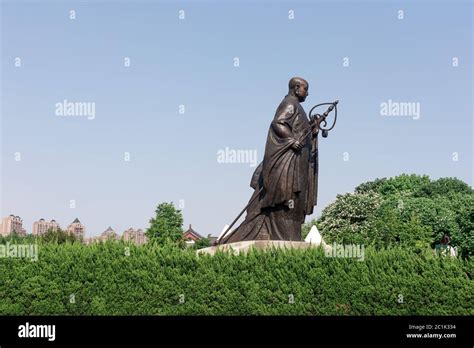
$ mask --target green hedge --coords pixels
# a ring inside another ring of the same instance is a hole
[[[365,249],[365,260],[326,257],[322,249],[257,252],[237,256],[221,253],[214,256],[195,256],[194,252],[150,245],[140,247],[112,242],[89,246],[78,244],[39,244],[39,258],[36,262],[26,259],[0,258],[0,315],[276,315],[474,315],[474,308],[472,275],[474,261],[441,257],[428,252],[417,254],[398,248],[377,251]],[[70,303],[71,295],[74,295],[75,303]],[[289,303],[291,294],[295,303]]]

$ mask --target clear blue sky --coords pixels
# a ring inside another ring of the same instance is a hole
[[[86,1],[2,1],[1,72],[2,217],[12,213],[22,216],[26,228],[30,233],[33,220],[55,218],[64,227],[77,217],[87,226],[87,236],[99,234],[110,225],[120,233],[128,227],[146,228],[157,204],[164,201],[185,202],[184,221],[201,234],[218,234],[226,223],[230,222],[247,202],[252,192],[248,184],[254,168],[246,164],[223,164],[217,162],[217,151],[224,148],[256,150],[261,161],[268,128],[277,106],[286,93],[288,79],[297,74],[310,82],[310,95],[303,105],[307,111],[313,104],[340,99],[338,124],[328,138],[320,141],[320,194],[315,216],[340,193],[351,191],[361,182],[405,173],[429,174],[432,178],[456,177],[473,184],[472,33],[473,4],[469,1],[412,1],[401,2],[343,1],[250,1],[221,3],[216,1]],[[62,117],[55,115],[55,104],[64,100],[96,103],[95,120],[84,117]],[[380,116],[380,104],[389,100],[420,103],[421,118]],[[124,57],[131,57],[131,67],[123,67]],[[76,20],[69,20],[69,10],[76,10]],[[131,162],[123,161],[124,152],[130,152]],[[179,20],[178,12],[185,10],[186,20]],[[453,56],[459,59],[459,67],[452,67]],[[185,114],[178,113],[179,104],[185,104]],[[240,67],[234,67],[233,57],[240,58]],[[397,19],[399,9],[404,10],[404,20]],[[288,10],[294,10],[294,20],[288,20]],[[15,57],[21,57],[21,67],[15,67]],[[349,67],[343,67],[343,57],[349,57]],[[76,209],[69,208],[70,199],[76,200]],[[21,161],[15,161],[15,152],[21,152]],[[453,151],[459,154],[458,162],[452,160]],[[343,152],[349,153],[349,161],[343,161]]]

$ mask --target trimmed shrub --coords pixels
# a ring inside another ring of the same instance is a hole
[[[366,247],[364,260],[327,257],[322,249],[253,251],[246,255],[235,256],[225,253],[197,256],[194,251],[153,244],[138,247],[120,242],[109,242],[87,246],[77,244],[39,244],[39,261],[14,258],[0,258],[0,315],[474,315],[473,281],[473,260],[444,257],[423,251],[416,253],[399,247],[379,250]]]

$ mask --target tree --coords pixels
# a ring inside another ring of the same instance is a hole
[[[358,185],[355,189],[355,193],[364,193],[375,192],[379,192],[381,187],[383,186],[387,179],[385,178],[377,178],[373,181],[371,181]]]
[[[172,202],[170,203],[165,202],[158,205],[155,211],[155,217],[150,219],[150,226],[145,233],[148,238],[152,241],[154,241],[160,244],[166,244],[170,243],[180,245],[178,246],[183,246],[184,242],[182,238],[183,234],[182,226],[183,224],[183,219],[181,211],[175,208]]]
[[[63,244],[68,242],[73,243],[78,241],[78,239],[72,234],[58,228],[57,230],[48,229],[45,233],[41,235],[41,239],[46,242],[51,243]]]
[[[211,246],[210,241],[208,238],[204,238],[197,240],[193,246],[194,249],[200,249],[204,248],[209,247]]]
[[[374,213],[378,210],[383,201],[382,197],[379,193],[370,192],[366,193],[347,193],[342,195],[338,195],[335,201],[323,209],[322,216],[318,221],[322,236],[328,243],[357,244],[370,244],[371,234],[374,230],[375,217]]]
[[[414,194],[415,196],[424,197],[445,196],[453,194],[457,194],[472,195],[474,192],[470,186],[464,182],[456,178],[442,178],[431,182],[423,186],[417,191]]]
[[[472,256],[474,252],[474,191],[469,185],[456,178],[441,178],[437,180],[431,180],[427,175],[403,174],[396,177],[378,179],[361,184],[355,188],[355,192],[337,196],[336,200],[323,209],[322,214],[317,223],[323,237],[328,243],[358,244],[373,245],[377,247],[384,247],[396,244],[414,248],[420,250],[429,245],[433,248],[445,234],[449,236],[451,246],[458,247],[459,254],[464,257]],[[303,234],[308,232],[311,224],[306,224],[303,228]]]

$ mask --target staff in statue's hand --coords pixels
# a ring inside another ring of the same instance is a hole
[[[319,130],[322,130],[322,135],[325,139],[328,135],[328,132],[333,129],[336,123],[337,119],[337,104],[340,102],[337,100],[331,103],[323,103],[316,105],[310,110],[309,115],[310,120],[313,130],[312,132],[313,136],[318,134]],[[327,128],[324,128],[327,124],[326,118],[328,117],[329,113],[333,111],[334,109],[334,121],[331,127]],[[322,114],[317,114],[313,115],[313,111],[318,107],[323,105],[329,105],[328,109]],[[323,123],[323,127],[321,126]]]

